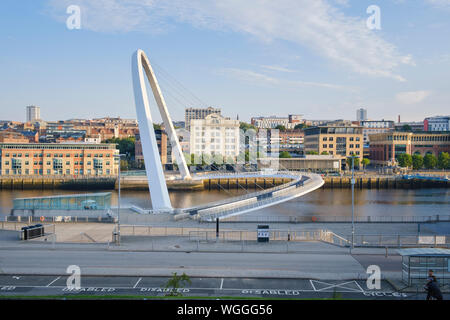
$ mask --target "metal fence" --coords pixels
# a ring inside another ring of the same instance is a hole
[[[36,216],[13,216],[9,215],[11,216],[6,216],[2,222],[8,222],[31,223],[36,222],[45,223],[68,222],[82,223],[85,222],[114,223],[117,222],[117,218],[113,217],[97,216],[84,217],[72,216],[54,216],[48,217],[40,216],[42,217]]]
[[[319,215],[297,216],[269,216],[247,215],[241,215],[233,216],[220,219],[221,222],[226,223],[238,222],[247,223],[299,223],[318,222],[329,223],[336,222],[351,223],[352,219],[351,216],[329,216]],[[432,215],[428,216],[355,216],[354,221],[358,223],[416,223],[439,222],[450,222],[450,215]]]
[[[215,229],[209,228],[179,227],[172,227],[158,226],[158,227],[138,225],[121,225],[121,236],[140,236],[163,237],[167,236],[180,237],[186,237],[189,241],[202,242],[257,242],[257,230],[222,230],[217,234]],[[398,248],[415,246],[424,247],[450,247],[450,235],[422,235],[376,234],[354,235],[354,247],[393,247]],[[320,241],[342,247],[350,247],[352,240],[351,235],[344,237],[326,229],[306,230],[271,229],[269,233],[269,240],[273,242],[289,242],[312,241]]]

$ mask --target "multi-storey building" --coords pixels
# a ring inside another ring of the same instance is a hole
[[[424,123],[422,122],[398,122],[394,124],[395,130],[400,131],[402,131],[405,126],[409,126],[413,132],[420,132],[424,131]]]
[[[233,157],[239,155],[239,151],[240,135],[239,130],[240,124],[238,120],[232,120],[217,114],[210,114],[204,119],[191,120],[190,148],[190,152],[197,155],[207,154],[212,155],[232,156]]]
[[[450,133],[408,132],[399,132],[395,131],[391,132],[369,135],[370,143],[370,158],[372,163],[380,165],[391,165],[395,163],[395,160],[400,154],[405,153],[412,155],[417,154],[424,156],[427,154],[432,154],[438,157],[441,152],[450,152]]]
[[[160,156],[162,165],[166,165],[168,162],[168,142],[167,135],[165,131],[161,129],[155,129],[155,135],[157,142],[158,149]],[[144,160],[141,140],[140,139],[140,135],[136,133],[135,140],[135,160],[137,164],[142,165],[144,164]]]
[[[424,125],[424,131],[434,131],[432,132],[439,131],[450,131],[450,116],[436,116],[434,117],[429,117],[425,118],[423,123]]]
[[[390,120],[386,120],[382,119],[384,120],[372,120],[360,121],[360,123],[363,128],[364,144],[368,145],[369,141],[369,134],[372,134],[388,132],[393,130],[394,128],[394,121]]]
[[[190,131],[191,120],[200,120],[205,119],[208,115],[213,114],[221,115],[221,109],[219,108],[207,107],[209,108],[186,108],[185,111],[185,128]]]
[[[304,120],[302,119],[302,115],[297,115],[291,114],[286,117],[279,117],[275,116],[263,117],[255,117],[251,118],[251,124],[255,126],[256,128],[261,129],[273,129],[279,126],[283,126],[287,129],[293,129],[298,124],[304,123]]]
[[[357,109],[356,114],[356,120],[359,121],[366,121],[367,119],[367,109],[361,108],[359,109]]]
[[[337,155],[347,157],[353,154],[361,158],[362,160],[363,154],[363,132],[362,134],[363,127],[357,126],[322,126],[318,127],[315,127],[304,129],[305,134],[304,143],[304,153],[313,152],[317,152],[319,155],[325,152],[331,155]]]
[[[26,122],[32,122],[36,121],[40,119],[40,107],[32,105],[26,107]]]
[[[0,143],[0,175],[31,175],[40,176],[59,175],[82,176],[114,176],[118,174],[118,161],[115,156],[119,154],[115,144],[79,144],[75,143],[71,144],[25,143]]]

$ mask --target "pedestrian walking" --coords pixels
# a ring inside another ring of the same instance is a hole
[[[434,275],[434,271],[430,269],[428,272],[428,276],[426,285],[425,286],[426,292],[427,290],[427,295],[426,300],[431,300],[431,298],[433,298],[437,300],[443,300],[443,297],[439,287],[439,284],[436,277]]]

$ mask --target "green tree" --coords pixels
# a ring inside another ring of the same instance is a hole
[[[165,288],[169,290],[169,292],[165,294],[167,295],[165,296],[179,296],[183,295],[177,289],[184,288],[186,284],[191,284],[191,281],[189,277],[184,273],[180,276],[175,272],[171,278],[167,281]]]
[[[427,169],[432,169],[436,167],[437,163],[437,158],[432,154],[426,154],[423,160],[424,166]]]
[[[401,130],[405,132],[411,132],[412,130],[411,126],[407,124],[403,125]]]
[[[252,129],[256,131],[257,129],[254,125],[243,122],[240,122],[240,129],[244,131],[244,132],[248,130],[248,129]]]
[[[440,153],[437,161],[437,165],[439,169],[449,169],[450,167],[450,158],[449,153],[445,152],[441,152],[443,153]]]
[[[281,151],[283,152],[280,152],[279,157],[282,158],[292,158],[292,157],[289,152],[285,151]]]
[[[351,155],[351,156],[346,159],[346,162],[349,169],[351,170],[352,166],[352,156],[354,156],[354,154]],[[359,167],[360,159],[359,157],[354,157],[354,166],[355,168]]]
[[[412,159],[411,155],[405,153],[401,153],[397,158],[398,163],[400,167],[408,167],[412,166]]]
[[[423,161],[424,163],[423,157],[419,154],[414,154],[412,157],[412,166],[414,170],[418,170],[422,168],[423,166]]]
[[[364,170],[370,163],[370,159],[364,158],[362,159],[362,163]]]
[[[277,129],[281,131],[286,131],[286,127],[282,125],[278,125],[274,128]]]
[[[316,151],[307,151],[306,154],[309,155],[318,155],[320,154]]]
[[[135,137],[129,137],[127,138],[120,139],[118,138],[114,138],[108,139],[104,142],[109,143],[115,143],[117,146],[119,150],[120,154],[126,154],[127,156],[127,160],[134,159],[135,153]]]
[[[320,154],[323,155],[328,155],[330,154],[326,151],[324,151]]]
[[[303,123],[302,123],[300,124],[295,125],[294,129],[305,129],[309,127],[305,124]]]

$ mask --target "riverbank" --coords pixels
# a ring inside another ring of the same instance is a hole
[[[114,190],[118,190],[118,181],[115,177],[111,178],[96,177],[88,178],[62,177],[0,177],[0,190]],[[168,190],[194,191],[211,190],[230,190],[234,189],[259,190],[274,187],[289,182],[289,179],[283,178],[232,178],[210,179],[183,181],[175,180],[166,180]],[[355,178],[355,187],[361,189],[410,189],[433,188],[448,188],[450,185],[449,181],[430,180],[411,178],[413,179],[406,179],[401,175],[375,175],[370,173],[364,174],[359,173]],[[148,190],[148,184],[146,176],[123,176],[121,179],[121,190]],[[351,188],[351,177],[347,175],[343,176],[324,176],[325,185],[321,188]]]

